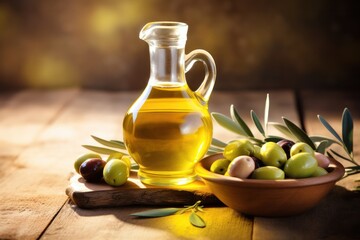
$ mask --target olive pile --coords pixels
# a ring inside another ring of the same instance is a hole
[[[303,178],[321,176],[328,173],[326,169],[330,163],[329,158],[323,154],[315,151],[307,144],[303,142],[295,142],[285,139],[278,142],[265,142],[262,146],[254,145],[248,140],[244,139],[240,139],[229,142],[224,149],[223,154],[224,158],[219,159],[213,162],[209,171],[219,174],[241,178],[265,179],[272,180],[279,180],[287,178]]]
[[[85,153],[77,158],[74,163],[74,167],[75,171],[81,175],[87,182],[98,183],[102,182],[103,180],[108,184],[112,186],[120,186],[124,184],[127,180],[129,176],[131,167],[131,162],[129,156],[126,156],[120,153],[111,154],[106,161],[101,158],[101,156],[95,153]]]

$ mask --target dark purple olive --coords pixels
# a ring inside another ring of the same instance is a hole
[[[83,162],[80,166],[79,171],[82,177],[88,182],[92,182],[96,183],[101,181],[103,178],[103,169],[106,164],[106,161],[96,158],[92,158],[94,159],[89,159]]]
[[[257,168],[265,166],[265,164],[259,159],[253,156],[250,157],[254,160],[255,165],[255,169],[257,169]]]
[[[296,143],[292,141],[287,139],[283,139],[279,141],[278,140],[277,144],[282,147],[286,154],[288,159],[290,158],[290,151],[291,147]]]

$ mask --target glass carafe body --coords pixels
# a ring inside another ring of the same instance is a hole
[[[125,144],[130,155],[139,165],[138,177],[144,184],[168,186],[186,184],[195,180],[194,164],[205,155],[210,145],[212,137],[212,124],[211,117],[208,111],[208,101],[214,85],[216,73],[215,64],[210,54],[203,50],[196,50],[185,56],[185,47],[187,30],[188,26],[184,23],[172,22],[154,22],[145,25],[140,34],[140,38],[144,40],[149,44],[150,58],[150,75],[148,83],[143,92],[126,113],[123,123],[123,135]],[[197,61],[203,62],[205,67],[205,78],[198,90],[192,91],[186,82],[185,73]]]

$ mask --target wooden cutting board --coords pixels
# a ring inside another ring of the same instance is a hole
[[[136,172],[132,172],[128,180],[124,185],[117,187],[113,187],[104,183],[88,183],[78,174],[72,174],[66,193],[70,198],[74,204],[81,208],[117,207],[121,206],[142,205],[166,206],[185,205],[193,205],[196,201],[201,200],[203,204],[210,205],[223,205],[201,180],[197,180],[193,183],[181,186],[170,187],[152,186],[143,184],[138,178]]]

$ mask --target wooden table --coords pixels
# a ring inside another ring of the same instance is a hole
[[[122,119],[129,106],[140,93],[112,92],[70,89],[52,91],[30,90],[0,93],[0,154],[1,158],[0,177],[0,239],[185,239],[360,239],[360,198],[358,192],[353,191],[360,176],[352,176],[339,181],[331,193],[315,208],[299,216],[280,218],[255,218],[242,215],[226,207],[205,207],[206,212],[202,215],[207,223],[207,228],[195,228],[188,223],[186,217],[179,215],[153,219],[136,219],[128,215],[133,212],[148,209],[144,207],[105,208],[88,210],[79,208],[70,201],[65,193],[75,158],[85,150],[80,145],[94,143],[89,135],[94,135],[109,139],[122,139]],[[348,107],[353,115],[355,128],[354,137],[356,158],[360,158],[360,104],[360,97],[358,91],[336,91],[320,92],[311,90],[296,92],[288,90],[254,91],[214,92],[210,101],[210,111],[229,114],[229,104],[234,104],[245,120],[251,122],[249,113],[252,108],[262,119],[266,94],[270,93],[270,121],[279,121],[284,116],[305,127],[308,133],[330,135],[317,119],[317,114],[323,115],[339,132],[341,128],[341,117],[344,107]],[[236,136],[215,124],[214,137],[225,140]]]

